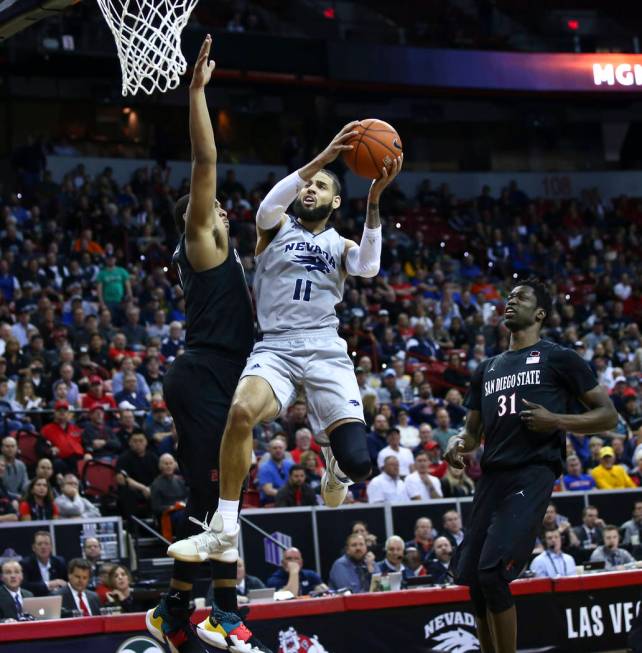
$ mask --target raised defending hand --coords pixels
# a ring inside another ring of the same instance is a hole
[[[455,435],[450,438],[444,455],[444,460],[451,466],[458,469],[463,469],[465,466],[463,458],[463,454],[466,453],[465,439],[460,435]]]
[[[193,76],[190,86],[193,89],[197,89],[205,87],[209,82],[215,67],[215,62],[209,59],[210,50],[212,41],[212,37],[208,34],[205,39],[200,50],[196,63],[194,67]]]
[[[520,411],[520,417],[525,426],[531,431],[540,432],[552,432],[559,428],[557,415],[540,405],[522,398],[523,403],[527,406],[527,410]]]
[[[360,123],[360,121],[354,121],[344,126],[336,136],[332,140],[328,146],[321,152],[317,158],[324,166],[333,161],[343,152],[353,149],[353,145],[346,144],[347,141],[359,134],[355,129]]]
[[[403,161],[403,153],[393,159],[389,172],[385,164],[382,169],[382,176],[372,182],[369,193],[369,200],[376,202],[385,188],[394,180],[402,169]]]

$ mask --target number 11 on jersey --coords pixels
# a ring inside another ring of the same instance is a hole
[[[297,279],[296,281],[294,293],[293,300],[301,300],[308,302],[310,301],[310,297],[312,285],[312,282],[308,280],[305,281],[305,286],[303,290],[303,296],[301,296],[301,292],[304,281],[303,279]]]
[[[498,414],[500,417],[505,415],[507,412],[512,415],[516,413],[516,393],[514,393],[509,396],[503,394],[498,396]]]

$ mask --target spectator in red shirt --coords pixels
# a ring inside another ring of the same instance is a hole
[[[59,511],[57,506],[54,501],[53,493],[49,482],[44,478],[34,478],[29,484],[27,489],[19,505],[20,521],[41,520],[59,519]]]
[[[119,332],[114,335],[108,351],[108,355],[111,360],[116,363],[127,357],[133,358],[138,356],[137,352],[134,351],[127,348],[127,339],[124,333]]]
[[[105,393],[103,381],[98,375],[94,375],[89,378],[89,386],[88,393],[82,398],[81,407],[85,410],[91,411],[96,406],[100,406],[104,409],[116,409],[116,404],[113,397],[109,394]]]
[[[317,462],[316,469],[317,473],[322,474],[323,472],[323,464],[318,454],[312,451],[311,446],[312,440],[312,432],[307,428],[301,428],[295,432],[296,447],[290,451],[293,461],[298,464],[301,464],[301,456],[310,450],[315,455]]]
[[[92,458],[91,454],[85,452],[81,438],[82,430],[71,422],[71,416],[69,412],[69,402],[59,399],[54,406],[54,420],[43,427],[41,434],[52,446],[51,453],[57,459],[55,465],[61,473],[75,473],[78,460],[87,460]]]
[[[441,479],[445,474],[448,468],[448,464],[441,458],[441,450],[439,444],[435,441],[430,441],[425,447],[430,458],[429,474]]]

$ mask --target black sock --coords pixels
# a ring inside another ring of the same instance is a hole
[[[191,591],[175,589],[170,587],[166,597],[167,604],[169,608],[187,608],[189,605],[191,597]]]
[[[214,604],[220,609],[226,612],[235,611],[237,608],[237,600],[236,587],[218,587],[214,586]]]

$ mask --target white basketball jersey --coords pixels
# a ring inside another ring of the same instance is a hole
[[[257,318],[261,332],[265,334],[276,334],[291,331],[316,330],[331,327],[337,328],[339,323],[334,306],[342,301],[344,281],[341,271],[341,262],[346,241],[332,227],[316,235],[306,230],[293,218],[289,215],[272,242],[256,259],[256,271],[254,284],[257,306]]]

